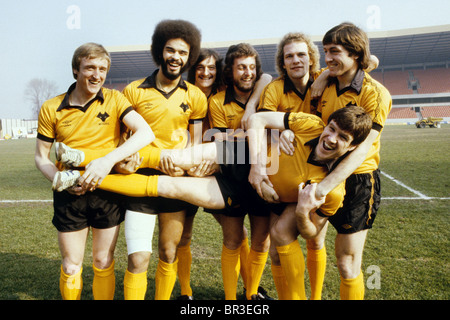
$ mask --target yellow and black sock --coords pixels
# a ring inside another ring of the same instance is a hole
[[[264,269],[268,256],[268,252],[258,252],[250,248],[250,252],[248,258],[247,265],[248,279],[246,287],[246,291],[247,299],[250,300],[252,295],[256,295],[258,292],[258,288]]]
[[[60,278],[60,290],[63,300],[80,300],[83,285],[82,276],[82,267],[79,272],[73,275],[67,275],[61,265]]]
[[[234,250],[229,249],[224,245],[223,245],[221,258],[222,272],[225,295],[225,300],[236,300],[237,283],[239,274],[240,266],[240,253],[241,249],[240,247]]]
[[[173,263],[169,263],[162,261],[160,258],[159,261],[156,272],[155,279],[155,300],[170,300],[171,295],[176,281],[177,275],[177,269],[178,259]]]
[[[93,285],[92,290],[93,288],[93,294],[94,300],[113,300],[115,291],[115,277],[114,268],[115,262],[113,261],[109,267],[105,269],[99,269],[93,265],[94,274]]]
[[[161,149],[148,145],[140,150],[139,153],[140,157],[143,157],[143,160],[140,166],[142,168],[155,168],[160,165],[160,161]]]
[[[241,244],[240,251],[240,257],[239,255],[240,263],[240,274],[242,278],[244,285],[245,289],[246,288],[248,280],[248,267],[247,269],[248,263],[248,258],[250,250],[248,238],[246,237],[245,237]]]
[[[181,290],[181,295],[193,296],[192,289],[190,285],[190,275],[191,271],[192,257],[190,245],[190,241],[188,244],[184,246],[178,247],[177,253],[178,261],[178,279],[180,284]]]
[[[325,274],[326,266],[326,250],[324,245],[322,248],[323,249],[315,250],[307,248],[307,267],[309,275],[310,280],[311,292],[311,300],[321,300],[322,291]]]
[[[341,275],[340,292],[340,296],[341,300],[363,300],[365,291],[363,274],[361,271],[360,273],[356,278],[352,279],[344,279]]]
[[[297,240],[296,240],[291,243],[287,245],[283,246],[276,247],[277,252],[278,252],[282,268],[287,280],[288,286],[291,293],[291,298],[294,300],[305,300],[306,298],[305,288],[304,281],[304,276],[305,266],[304,257],[300,245]]]
[[[145,295],[147,291],[147,271],[139,273],[132,273],[126,269],[125,276],[123,280],[123,293],[125,300],[145,300]]]
[[[125,195],[133,197],[154,197],[158,196],[158,175],[149,176],[138,174],[132,174],[128,175],[124,174],[111,174],[106,176],[102,182],[98,187],[100,189]]]
[[[144,300],[147,289],[148,280],[147,279],[147,271],[140,273],[135,274],[130,272],[126,270],[124,278],[124,300]]]
[[[277,291],[279,301],[280,300],[292,300],[287,281],[283,271],[281,265],[276,265],[272,264],[271,267],[272,274],[275,286]]]

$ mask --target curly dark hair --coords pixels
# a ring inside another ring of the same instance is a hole
[[[194,64],[198,57],[201,45],[201,32],[195,25],[190,22],[183,20],[164,20],[159,22],[155,28],[152,38],[151,52],[154,62],[159,66],[161,66],[163,62],[162,53],[165,46],[168,40],[181,38],[190,46],[189,57],[187,64],[187,69]]]
[[[223,79],[225,84],[229,86],[233,84],[233,71],[232,69],[235,59],[243,57],[255,57],[256,67],[256,78],[255,82],[259,80],[263,72],[262,70],[261,61],[258,53],[254,47],[247,43],[241,43],[239,44],[230,46],[227,52],[225,59],[225,64],[223,72]]]

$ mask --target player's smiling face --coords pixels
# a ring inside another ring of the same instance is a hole
[[[233,69],[233,76],[234,86],[239,90],[243,92],[250,92],[254,87],[256,80],[257,73],[256,70],[256,61],[255,57],[251,56],[245,57],[239,57],[234,60]]]
[[[87,95],[96,95],[99,91],[103,85],[105,81],[109,67],[108,61],[104,58],[81,58],[79,70],[73,70],[77,80],[77,87]]]
[[[284,67],[288,75],[292,79],[300,79],[309,74],[309,68],[311,64],[309,57],[307,44],[304,42],[295,41],[284,46],[283,50],[284,54]]]
[[[186,69],[186,65],[188,61],[189,57],[190,47],[183,39],[178,38],[168,40],[163,50],[163,65],[161,66],[164,76],[170,80],[174,80],[178,78]]]
[[[210,56],[199,63],[196,68],[195,73],[195,85],[202,89],[208,89],[213,85],[216,78],[217,71],[216,68],[216,61],[214,57]]]
[[[346,73],[354,69],[358,68],[357,57],[350,54],[342,45],[338,44],[327,44],[323,46],[325,57],[325,61],[327,65],[330,72],[330,76],[335,77],[340,77],[345,76]]]
[[[339,127],[333,119],[325,128],[319,139],[319,142],[315,150],[315,159],[318,161],[325,162],[334,160],[340,157],[349,151],[351,151],[356,148],[351,144],[353,140],[353,136],[347,132],[339,128]]]

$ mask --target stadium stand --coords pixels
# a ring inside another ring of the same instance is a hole
[[[409,76],[407,71],[393,71],[375,72],[370,73],[375,79],[381,83],[390,91],[391,95],[397,95],[412,94],[413,92],[408,86],[408,80]]]
[[[435,106],[433,107],[426,107],[422,108],[422,113],[423,117],[444,117],[442,118],[450,117],[450,106]]]
[[[450,122],[450,24],[431,27],[417,28],[384,32],[369,33],[372,54],[376,55],[379,59],[380,63],[377,69],[371,72],[372,77],[384,85],[391,93],[393,100],[393,107],[387,121],[409,123],[416,121],[420,117],[442,117],[446,121]],[[148,45],[140,46],[123,46],[106,48],[110,51],[112,58],[112,65],[107,80],[106,87],[122,90],[129,82],[149,76],[156,68],[148,51]],[[276,77],[274,57],[279,39],[257,39],[245,41],[255,46],[260,54],[264,71]],[[229,45],[235,42],[214,42],[212,43],[203,43],[202,46],[215,49],[220,55],[224,56]],[[322,53],[321,35],[311,37]],[[324,57],[321,53],[321,66],[325,66]],[[414,112],[418,107],[422,112]]]
[[[420,85],[418,89],[418,93],[437,93],[450,92],[450,69],[440,68],[434,68],[436,69],[417,70],[413,70],[414,76],[418,81]]]
[[[371,74],[374,78],[388,88],[392,95],[418,94],[437,93],[441,93],[450,92],[450,69],[446,68],[434,68],[430,69],[416,69],[405,71],[373,71]]]
[[[414,111],[411,107],[403,107],[399,108],[393,108],[390,113],[389,115],[389,119],[412,119],[417,117],[415,112]]]

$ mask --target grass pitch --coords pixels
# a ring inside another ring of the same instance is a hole
[[[450,296],[449,248],[450,224],[449,206],[450,136],[450,125],[444,125],[439,129],[418,129],[412,126],[387,126],[382,134],[381,171],[389,176],[382,176],[382,204],[373,228],[369,233],[366,243],[362,268],[365,275],[367,300],[448,300]],[[0,141],[0,300],[60,300],[58,283],[59,279],[60,258],[55,229],[51,224],[52,207],[51,200],[51,185],[34,166],[35,139]],[[192,247],[193,259],[191,277],[191,283],[196,300],[223,300],[223,295],[220,261],[222,242],[221,229],[212,216],[199,210],[195,220]],[[334,229],[330,225],[326,243],[328,258],[322,299],[339,300],[339,278],[334,255]],[[116,251],[116,299],[123,300],[123,278],[127,262],[126,245],[122,229]],[[88,241],[83,269],[84,288],[81,299],[92,300],[91,286],[93,277],[90,241]],[[154,238],[154,251],[148,273],[149,284],[146,299],[154,299],[154,276],[157,260],[157,228]],[[261,285],[268,290],[269,294],[276,298],[276,291],[273,283],[268,259]],[[172,298],[179,296],[179,287],[176,283]],[[305,241],[300,238],[300,244],[305,248]]]

